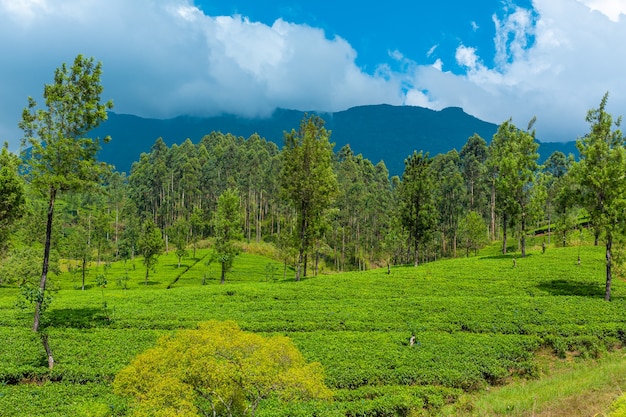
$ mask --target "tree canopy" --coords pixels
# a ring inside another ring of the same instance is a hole
[[[133,416],[167,416],[171,415],[196,416],[204,415],[245,416],[254,416],[261,400],[274,396],[286,401],[296,400],[329,399],[333,393],[324,385],[322,366],[317,362],[308,364],[290,339],[283,336],[264,337],[256,334],[242,331],[235,322],[210,321],[200,324],[196,330],[180,330],[173,336],[161,338],[155,347],[139,355],[130,365],[119,372],[114,381],[114,392],[134,399]]]

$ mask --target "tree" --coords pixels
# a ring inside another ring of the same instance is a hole
[[[477,250],[483,247],[487,241],[487,227],[482,217],[476,211],[469,211],[461,220],[459,226],[459,234],[460,240],[466,251],[466,256],[469,256],[470,250],[473,250],[476,255]]]
[[[448,239],[451,243],[452,249],[452,255],[456,258],[458,227],[459,221],[465,205],[465,200],[464,183],[462,175],[459,169],[460,162],[459,155],[455,149],[445,154],[440,154],[433,158],[432,168],[435,178],[434,187],[434,191],[436,206],[439,217],[439,226],[441,234],[442,246],[442,255],[446,256],[449,250],[447,246]]]
[[[64,192],[87,190],[100,182],[102,176],[108,169],[107,165],[96,162],[97,153],[100,148],[100,140],[85,137],[88,133],[107,118],[107,110],[113,107],[112,100],[102,104],[100,98],[103,88],[100,83],[101,63],[78,55],[70,69],[64,64],[54,72],[54,83],[44,85],[45,108],[38,110],[36,101],[32,97],[28,97],[28,107],[24,109],[19,126],[25,133],[22,143],[22,148],[30,147],[29,176],[32,186],[48,196],[48,208],[43,263],[39,290],[40,294],[35,304],[33,330],[38,333],[40,325],[40,318],[46,287],[50,254],[54,207],[57,194]]]
[[[233,241],[241,237],[240,226],[241,228],[240,200],[236,190],[228,189],[218,198],[218,202],[214,220],[214,225],[216,238],[215,239],[214,253],[215,259],[221,264],[221,284],[225,283],[225,277],[226,273],[232,266],[234,259],[238,251]]]
[[[195,259],[196,255],[197,243],[201,239],[203,230],[205,223],[203,217],[203,210],[198,207],[194,207],[189,221],[189,225],[192,243],[193,243],[193,256]]]
[[[264,337],[256,334],[241,331],[235,322],[229,321],[224,322],[210,321],[199,325],[197,330],[180,330],[174,336],[161,338],[155,347],[139,355],[130,365],[119,372],[113,383],[115,393],[134,398],[134,415],[233,416],[254,416],[261,401],[273,394],[284,401],[331,398],[332,392],[324,385],[322,366],[317,362],[308,364],[291,340],[283,336]]]
[[[283,195],[297,212],[297,222],[296,235],[299,248],[298,261],[296,269],[296,281],[300,281],[302,265],[306,277],[306,257],[313,241],[316,237],[315,232],[320,230],[319,224],[323,222],[323,218],[338,194],[338,186],[337,179],[332,167],[333,147],[329,140],[329,133],[324,127],[324,121],[318,116],[304,117],[297,132],[293,130],[285,135],[285,145],[282,151],[283,166],[280,177]]]
[[[589,110],[585,119],[590,125],[590,132],[575,143],[580,153],[580,161],[572,166],[572,171],[580,186],[579,198],[582,205],[589,213],[592,226],[604,236],[606,255],[606,275],[605,300],[609,302],[611,293],[613,246],[614,240],[624,233],[625,225],[624,213],[626,212],[626,150],[624,146],[624,136],[619,129],[621,117],[614,122],[612,116],[605,111],[608,98],[607,92],[602,99],[598,108]]]
[[[186,256],[188,256],[187,245],[190,226],[189,222],[182,218],[177,219],[173,225],[168,228],[168,235],[171,241],[176,248],[176,255],[178,259],[178,269],[181,265],[181,259]]]
[[[434,177],[430,165],[432,161],[428,154],[419,153],[415,152],[405,160],[405,170],[402,176],[400,192],[402,204],[402,222],[409,232],[409,238],[413,245],[414,251],[414,265],[419,266],[419,247],[429,240],[435,227],[437,214],[435,209],[434,186]]]
[[[22,180],[18,173],[19,158],[8,151],[8,144],[5,142],[0,155],[0,255],[2,254],[10,226],[16,221],[21,218],[25,211],[25,196],[24,185]]]
[[[525,257],[525,248],[526,228],[530,214],[529,210],[532,186],[537,166],[538,155],[537,150],[539,145],[534,138],[534,131],[530,131],[536,119],[531,119],[526,130],[519,129],[509,120],[501,124],[493,138],[489,148],[490,152],[488,160],[488,164],[492,182],[492,226],[494,222],[494,214],[497,210],[502,215],[503,237],[502,252],[506,254],[507,246],[507,226],[519,224],[521,229],[521,247],[522,257]]]
[[[467,187],[469,207],[470,210],[477,210],[481,207],[476,207],[478,203],[478,199],[483,196],[484,180],[486,170],[485,163],[488,156],[488,148],[485,140],[477,134],[473,134],[462,148],[460,153],[461,163],[461,168]]]
[[[146,267],[145,284],[148,285],[149,272],[156,264],[158,261],[158,256],[164,252],[164,244],[161,230],[156,225],[150,218],[143,223],[141,233],[138,242],[138,252],[144,257],[143,262]]]

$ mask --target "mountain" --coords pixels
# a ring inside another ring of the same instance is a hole
[[[375,164],[383,159],[392,175],[400,175],[404,168],[404,159],[415,150],[422,150],[434,155],[454,149],[460,150],[470,136],[477,133],[489,142],[497,129],[497,125],[480,120],[464,112],[461,108],[453,107],[438,111],[412,106],[371,105],[355,107],[341,112],[316,113],[325,120],[327,129],[331,131],[331,141],[335,143],[335,152],[348,143],[356,154],[360,153]],[[130,115],[109,113],[109,119],[91,133],[95,136],[111,135],[112,141],[101,149],[100,159],[115,166],[118,171],[129,172],[133,162],[138,160],[141,152],[148,152],[156,139],[160,137],[169,145],[182,142],[188,138],[196,143],[205,135],[217,130],[246,138],[256,133],[282,147],[284,132],[297,129],[305,113],[300,111],[277,109],[270,118],[258,119],[245,118],[229,115],[202,118],[185,116],[168,119],[151,119]],[[542,161],[556,150],[566,153],[577,153],[573,142],[561,143],[541,143],[539,150]]]

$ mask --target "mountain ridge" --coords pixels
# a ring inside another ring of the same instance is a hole
[[[115,166],[118,171],[129,173],[133,162],[137,161],[142,152],[148,152],[157,138],[161,137],[168,146],[181,143],[188,138],[197,144],[202,137],[214,131],[218,131],[248,138],[255,133],[282,148],[284,132],[297,129],[305,114],[316,114],[325,120],[326,127],[331,133],[331,142],[335,142],[335,152],[348,143],[355,153],[360,153],[375,164],[383,160],[392,175],[400,175],[404,168],[404,159],[415,150],[428,152],[432,155],[448,152],[453,149],[460,150],[470,136],[477,133],[489,143],[498,126],[481,120],[464,112],[461,107],[449,107],[438,111],[416,106],[397,106],[380,104],[359,106],[337,112],[307,112],[296,110],[276,109],[269,118],[245,118],[233,115],[225,115],[209,117],[179,116],[167,119],[146,118],[129,114],[108,113],[110,118],[90,133],[95,136],[112,136],[112,141],[103,147],[99,155],[100,159]],[[540,142],[540,160],[545,160],[554,150],[560,150],[566,154],[575,152],[574,142]]]

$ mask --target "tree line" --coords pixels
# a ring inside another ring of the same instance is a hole
[[[19,123],[25,134],[21,160],[3,147],[0,161],[0,283],[23,285],[38,310],[45,305],[46,276],[60,258],[72,260],[69,265],[84,270],[89,261],[113,261],[143,256],[147,277],[161,251],[176,251],[179,259],[194,253],[199,242],[208,240],[215,250],[215,260],[222,265],[222,282],[239,249],[235,241],[274,244],[278,258],[293,268],[295,279],[318,274],[322,270],[348,271],[410,263],[415,265],[443,257],[470,256],[490,241],[501,240],[503,254],[512,249],[524,258],[528,234],[544,232],[548,243],[567,244],[567,232],[585,222],[606,246],[606,300],[610,299],[614,244],[619,244],[624,233],[626,152],[619,122],[606,112],[607,93],[597,109],[588,111],[589,133],[578,140],[579,157],[556,152],[539,165],[533,118],[524,129],[507,120],[501,124],[489,142],[475,134],[460,149],[433,156],[417,151],[406,157],[403,175],[391,177],[383,161],[375,164],[346,146],[336,150],[320,116],[306,115],[299,126],[284,135],[283,148],[255,134],[247,138],[212,131],[195,144],[189,140],[168,147],[161,138],[133,164],[128,176],[96,160],[98,148],[109,140],[85,137],[104,120],[113,102],[101,102],[101,64],[78,55],[72,67],[62,66],[55,72],[54,83],[45,86],[43,109],[31,97]]]

